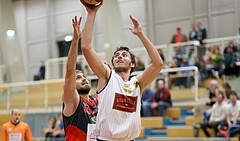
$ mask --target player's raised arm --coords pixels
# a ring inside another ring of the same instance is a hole
[[[130,20],[131,19],[134,26],[133,28],[130,28],[131,32],[135,35],[138,36],[141,41],[146,49],[151,61],[151,64],[146,68],[144,72],[138,75],[137,76],[141,89],[145,88],[147,84],[151,83],[156,77],[159,73],[163,66],[163,61],[159,54],[157,50],[145,34],[142,29],[142,27],[137,19],[132,16],[130,16]]]
[[[98,90],[103,88],[105,85],[110,73],[110,69],[105,65],[103,64],[101,59],[100,58],[97,54],[95,50],[93,49],[91,44],[92,42],[93,31],[95,19],[98,9],[102,6],[103,2],[100,2],[102,3],[97,6],[84,5],[88,13],[87,16],[86,22],[84,27],[83,34],[81,42],[81,47],[83,54],[89,65],[93,71],[98,77],[100,86],[98,86]]]
[[[82,17],[81,17],[78,19],[76,15],[72,20],[72,24],[74,32],[73,33],[73,39],[68,54],[66,70],[64,88],[62,98],[64,105],[65,105],[64,110],[64,114],[67,115],[71,115],[74,111],[78,102],[79,97],[77,92],[76,89],[76,63],[78,52],[78,43],[82,33],[80,29],[80,25]]]

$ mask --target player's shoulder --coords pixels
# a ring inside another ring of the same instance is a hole
[[[27,123],[23,121],[21,121],[20,124],[24,126],[28,126],[28,123]]]
[[[10,125],[12,123],[9,121],[4,123],[3,123],[2,127],[5,127]]]

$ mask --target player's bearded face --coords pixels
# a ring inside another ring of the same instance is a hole
[[[78,88],[78,90],[77,88],[78,94],[86,94],[87,95],[88,94],[90,90],[90,86],[88,85],[86,85],[86,86]]]

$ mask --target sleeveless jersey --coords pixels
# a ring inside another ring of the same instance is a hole
[[[98,96],[99,100],[99,106],[95,132],[98,136],[98,138],[102,140],[115,141],[120,141],[131,140],[138,137],[141,129],[140,112],[141,102],[140,89],[136,76],[132,77],[129,81],[125,82],[122,79],[114,70],[112,70],[108,81],[105,87],[100,91]]]
[[[96,123],[97,109],[98,101],[98,97],[95,93],[95,95],[89,95],[89,101],[80,96],[79,104],[76,110],[72,115],[68,117],[63,115],[63,119],[65,135],[66,141],[86,141],[87,134],[87,130],[88,124],[91,124]],[[64,107],[64,104],[63,105]]]

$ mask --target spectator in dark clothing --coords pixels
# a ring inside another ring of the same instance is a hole
[[[39,69],[39,72],[40,80],[44,80],[45,78],[45,65],[44,61],[41,61],[41,65]]]
[[[58,118],[55,129],[53,131],[52,136],[55,138],[64,139],[65,137],[64,129],[63,120],[62,114],[60,114],[59,113]]]
[[[190,41],[198,41],[198,33],[196,29],[196,25],[197,24],[193,23],[191,25],[192,30],[189,32],[189,36],[188,36]],[[190,59],[194,50],[194,48],[190,48],[188,55],[188,56]]]
[[[196,66],[197,67],[199,72],[198,75],[198,86],[200,86],[202,81],[202,80],[206,78],[206,70],[204,64],[199,58],[200,57],[195,56],[194,59],[194,66]]]
[[[157,87],[154,97],[153,101],[152,106],[153,109],[157,108],[159,112],[160,116],[164,116],[164,113],[165,109],[166,109],[172,106],[172,104],[171,95],[169,90],[165,85],[164,81],[160,79],[160,80],[157,81]]]
[[[190,70],[186,70],[184,71],[179,71],[178,74],[180,77],[182,74],[182,77],[177,78],[176,85],[179,87],[183,86],[182,85],[186,88],[192,87],[191,86],[193,79],[193,75],[192,77],[193,72]],[[184,67],[193,66],[193,62],[190,60],[189,60],[187,55],[184,55],[182,59],[183,59],[181,65],[180,63],[180,67]]]
[[[168,81],[169,79],[168,83],[169,82],[168,86],[170,89],[174,86],[176,86],[175,82],[176,84],[176,78],[175,77],[171,77],[177,74],[177,72],[169,72],[168,75]],[[169,68],[176,68],[177,66],[176,61],[174,60],[171,61],[173,62],[169,62],[168,65]]]
[[[218,87],[218,82],[215,80],[211,80],[210,85],[209,94],[209,98],[207,102],[206,103],[207,106],[212,106],[216,101],[216,91],[219,86]]]
[[[81,62],[79,60],[76,64],[76,70],[82,70]]]
[[[44,129],[44,134],[46,138],[45,141],[52,141],[51,137],[52,138],[54,137],[52,135],[55,128],[55,127],[57,120],[55,116],[50,116],[48,122],[49,122],[48,126],[49,127]]]
[[[202,22],[198,22],[197,25],[198,30],[197,33],[198,37],[198,41],[199,41],[201,45],[199,46],[197,52],[198,50],[198,55],[197,55],[202,61],[203,57],[203,56],[206,50],[206,46],[205,45],[204,40],[207,39],[207,32],[206,28],[202,26]]]
[[[228,47],[231,47],[232,48],[232,52],[235,53],[239,52],[238,51],[238,49],[236,45],[235,45],[233,40],[231,40],[227,43],[229,44],[224,48],[224,53],[225,55],[228,51]]]
[[[136,56],[136,65],[134,69],[136,71],[141,71],[145,70],[145,66],[140,57],[138,56]]]
[[[198,34],[196,29],[196,25],[197,24],[193,23],[191,25],[192,30],[189,32],[189,40],[192,41],[197,41],[198,39]]]
[[[165,61],[165,59],[162,49],[158,48],[160,49],[157,49],[157,50],[163,61]]]
[[[223,85],[223,87],[225,91],[226,98],[229,100],[230,99],[230,95],[233,91],[229,83],[227,82],[226,81]]]
[[[197,36],[198,34],[198,39],[201,44],[203,44],[203,40],[207,39],[207,32],[206,28],[202,26],[202,22],[198,22],[197,25],[198,30],[197,34],[198,32]]]
[[[153,100],[154,96],[154,92],[149,86],[143,91],[142,96],[142,116],[145,117],[150,116],[154,116],[154,115],[153,111],[151,107]]]
[[[184,49],[183,50],[181,46],[176,46],[175,49],[175,56],[172,58],[176,60],[177,67],[180,67],[181,63],[182,63],[183,57],[185,54],[186,53]]]
[[[233,49],[233,47],[229,47],[225,48],[227,49],[225,53],[224,51],[224,55],[223,60],[225,68],[224,69],[224,73],[226,76],[230,76],[237,75],[238,73],[238,66],[236,65],[237,59],[237,57],[236,53],[233,52],[234,47]]]

